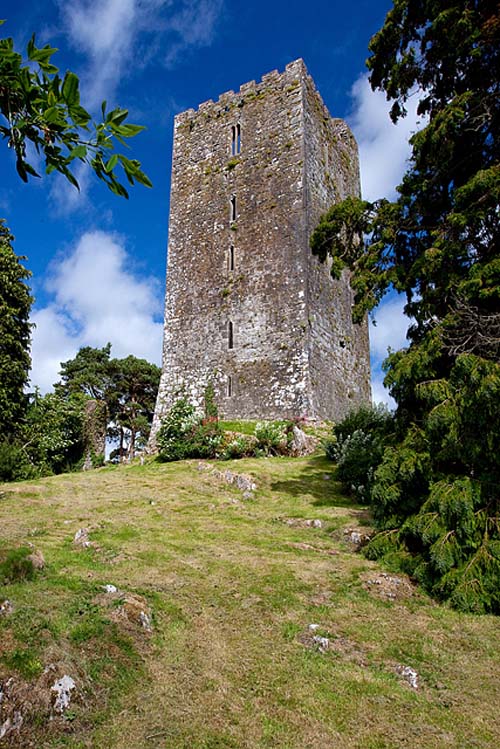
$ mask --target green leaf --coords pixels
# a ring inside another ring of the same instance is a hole
[[[118,156],[117,154],[113,154],[106,163],[105,168],[106,173],[110,173],[114,169],[118,162]]]
[[[79,79],[73,72],[67,72],[64,78],[62,89],[62,94],[64,99],[70,108],[78,106],[80,101],[79,88]]]
[[[69,107],[69,114],[75,125],[82,126],[86,126],[90,120],[90,115],[84,108],[79,105],[73,105]]]
[[[83,145],[79,145],[72,149],[71,150],[69,158],[72,160],[76,158],[82,159],[86,157],[87,153],[87,147]]]

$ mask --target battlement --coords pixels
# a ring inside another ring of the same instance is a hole
[[[241,85],[238,92],[230,90],[220,94],[217,100],[209,99],[199,104],[196,109],[191,108],[176,115],[175,120],[176,127],[195,119],[198,115],[219,117],[226,111],[226,107],[242,106],[258,97],[263,97],[267,94],[285,87],[297,85],[306,80],[319,98],[326,117],[330,116],[328,111],[315,87],[314,83],[306,68],[304,61],[300,58],[287,64],[284,71],[280,73],[277,69],[263,75],[259,82],[252,80]]]

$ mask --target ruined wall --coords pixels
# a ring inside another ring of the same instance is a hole
[[[314,392],[316,385],[324,391],[325,383],[320,381],[331,364],[333,339],[325,331],[333,320],[339,329],[344,325],[343,310],[336,297],[335,308],[324,313],[323,306],[332,302],[329,272],[312,257],[307,242],[315,221],[337,196],[358,191],[357,162],[353,140],[344,146],[343,122],[330,120],[301,59],[287,66],[283,74],[269,73],[261,81],[244,84],[237,93],[230,92],[176,117],[172,174],[163,367],[152,438],[162,417],[182,385],[193,400],[199,402],[207,382],[212,381],[221,413],[228,418],[279,418],[305,414],[323,418],[333,415],[332,398],[346,390],[330,388],[328,397]],[[352,364],[342,348],[337,370],[344,381],[351,376],[345,369]],[[236,132],[241,133],[241,149],[234,155],[233,140]],[[319,111],[328,121],[326,128],[318,127]],[[326,147],[328,166],[319,166]],[[354,152],[354,163],[341,166]]]

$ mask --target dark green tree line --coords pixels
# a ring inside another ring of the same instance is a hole
[[[425,126],[411,137],[412,157],[394,202],[382,200],[371,203],[353,198],[331,208],[312,237],[312,250],[322,259],[333,255],[332,273],[337,276],[346,265],[352,270],[356,319],[372,309],[390,287],[406,295],[406,311],[413,319],[406,349],[391,354],[385,362],[386,384],[397,403],[395,445],[387,447],[373,480],[372,499],[376,519],[383,532],[371,543],[371,555],[391,554],[433,593],[468,611],[500,611],[500,544],[499,495],[500,472],[498,403],[500,399],[500,234],[498,207],[500,200],[500,19],[498,3],[490,0],[396,0],[381,30],[371,39],[369,65],[371,86],[383,90],[392,103],[391,116],[395,122],[404,115],[408,97],[419,96],[418,113],[427,117]]]

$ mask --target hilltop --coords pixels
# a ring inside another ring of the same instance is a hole
[[[0,730],[7,725],[1,745],[21,747],[115,749],[149,747],[176,749],[285,748],[493,747],[500,743],[500,729],[495,725],[500,679],[496,618],[459,613],[432,601],[407,579],[363,558],[356,550],[357,542],[370,528],[367,510],[341,495],[329,461],[316,455],[304,458],[247,459],[209,464],[192,461],[107,468],[0,487],[0,563],[4,584],[0,586],[0,605],[8,599],[0,619]],[[26,569],[7,552],[20,547],[45,558],[43,569]],[[58,714],[53,686],[66,675],[73,680],[69,705]],[[237,474],[251,478],[236,483]]]

